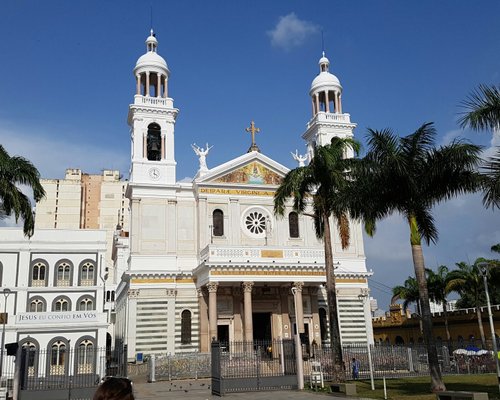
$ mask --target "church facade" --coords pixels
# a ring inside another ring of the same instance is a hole
[[[209,351],[210,341],[216,338],[223,341],[291,338],[297,328],[307,344],[328,342],[328,307],[323,286],[326,282],[323,243],[316,238],[312,218],[294,213],[291,204],[284,217],[274,216],[273,196],[288,169],[260,152],[254,138],[257,129],[253,121],[247,131],[252,135],[252,144],[247,152],[209,170],[205,161],[211,147],[192,146],[199,159],[199,170],[192,182],[176,182],[175,125],[178,112],[168,90],[170,72],[166,62],[157,52],[158,42],[152,31],[146,42],[147,52],[138,59],[135,69],[136,91],[127,119],[131,129],[131,172],[126,194],[130,201],[130,228],[126,243],[117,235],[114,254],[115,268],[124,272],[116,294],[116,341],[127,344],[129,359],[140,353]],[[368,283],[369,272],[366,267],[361,226],[352,220],[350,246],[343,251],[336,230],[332,232],[341,337],[343,343],[373,342]],[[303,135],[310,155],[293,157],[302,165],[308,160],[314,146],[328,144],[333,136],[352,137],[355,125],[342,110],[342,87],[338,79],[329,72],[329,60],[323,55],[319,62],[319,73],[311,85],[312,116]]]

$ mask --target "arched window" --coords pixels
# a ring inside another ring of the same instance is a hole
[[[320,326],[321,338],[322,342],[326,341],[328,338],[327,316],[327,313],[325,309],[326,308],[319,308],[319,314]]]
[[[191,324],[192,320],[191,313],[189,310],[184,310],[181,315],[181,344],[191,344],[192,328]]]
[[[161,129],[159,125],[155,123],[153,123],[148,126],[147,141],[147,159],[151,161],[161,161]]]
[[[45,312],[46,310],[46,303],[44,299],[41,297],[37,296],[29,299],[29,307],[28,311],[31,312]]]
[[[289,234],[290,238],[299,238],[299,229],[298,214],[295,212],[291,212],[288,217],[289,225]]]
[[[80,311],[87,311],[94,310],[94,302],[92,297],[90,296],[84,296],[79,299],[77,305],[77,310]]]
[[[95,263],[90,260],[86,260],[80,264],[80,286],[93,286],[95,283]]]
[[[65,373],[66,349],[67,351],[66,345],[63,341],[57,340],[51,345],[50,350],[50,371],[49,369],[51,375],[64,375]]]
[[[26,350],[26,365],[29,377],[36,376],[35,372],[37,367],[38,361],[38,344],[30,340],[20,343],[22,349]]]
[[[71,286],[71,274],[72,270],[71,266],[69,262],[64,261],[59,263],[56,270],[56,279],[55,286]]]
[[[213,218],[213,236],[215,236],[219,237],[224,235],[224,215],[222,210],[218,209],[217,209],[213,211],[212,220]]]
[[[77,373],[82,374],[86,374],[93,373],[94,366],[95,362],[95,353],[94,346],[93,342],[89,339],[83,339],[79,344],[77,348]]]
[[[395,344],[398,345],[404,345],[404,339],[400,336],[396,336],[395,340]]]
[[[37,261],[32,265],[31,278],[31,286],[39,287],[44,286],[46,286],[47,269],[48,267],[46,263],[42,261]]]
[[[68,297],[64,296],[59,296],[61,297],[58,297],[54,300],[52,308],[53,308],[53,311],[58,312],[70,311],[71,307],[70,299]]]

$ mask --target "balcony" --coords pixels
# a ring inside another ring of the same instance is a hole
[[[337,113],[332,113],[320,112],[310,120],[307,124],[308,130],[313,124],[318,123],[345,123],[351,124],[350,118],[350,114],[346,113],[339,114]]]

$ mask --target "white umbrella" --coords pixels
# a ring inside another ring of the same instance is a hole
[[[467,350],[463,349],[458,349],[453,352],[455,354],[467,354]]]

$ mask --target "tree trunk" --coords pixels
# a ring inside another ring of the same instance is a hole
[[[482,321],[482,315],[479,304],[476,307],[476,312],[478,321],[480,336],[481,336],[482,348],[485,349],[486,347],[486,342],[485,338],[484,329]]]
[[[411,217],[409,221],[411,232],[411,245],[415,274],[419,289],[421,310],[422,312],[422,322],[424,334],[424,338],[428,355],[429,370],[431,379],[431,392],[445,391],[446,387],[442,379],[438,358],[435,339],[433,333],[432,321],[427,284],[425,273],[425,267],[423,253],[420,241],[420,237],[415,218]]]
[[[442,302],[443,307],[443,311],[445,327],[448,348],[451,348],[451,335],[449,330],[448,317],[446,300]]]
[[[332,351],[333,373],[333,382],[341,382],[345,381],[345,367],[343,362],[343,358],[337,309],[337,298],[334,271],[332,246],[331,239],[330,222],[328,216],[323,216],[324,220],[324,229],[323,236],[325,256],[326,289],[329,314],[329,326],[331,347]]]

